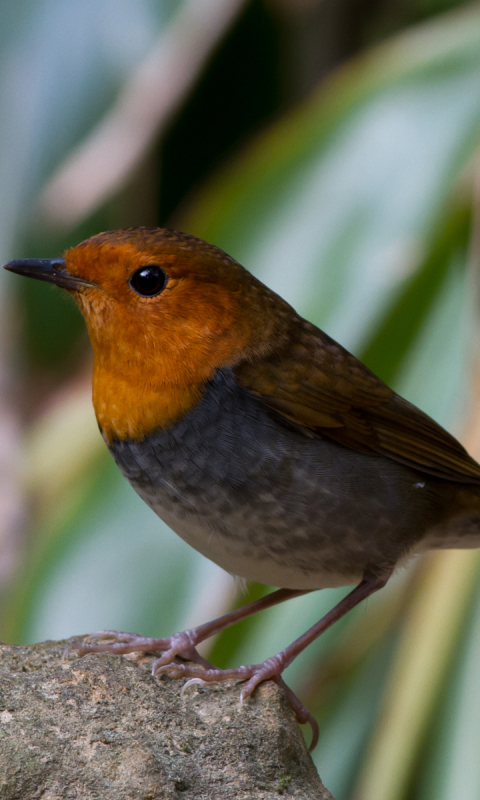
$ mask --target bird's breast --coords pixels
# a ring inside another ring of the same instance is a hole
[[[141,441],[132,439],[114,440],[109,446],[119,467],[137,492],[174,531],[199,551],[230,572],[262,583],[289,588],[318,588],[356,583],[366,569],[392,565],[415,545],[423,530],[435,521],[436,495],[431,483],[408,468],[383,457],[357,453],[328,439],[308,436],[269,413],[259,399],[237,385],[231,372],[219,371],[197,407],[169,430],[155,432]]]

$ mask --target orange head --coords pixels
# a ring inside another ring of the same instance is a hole
[[[252,362],[269,354],[287,340],[293,311],[284,301],[264,286],[235,261],[219,249],[191,236],[163,229],[136,228],[96,235],[66,252],[64,258],[51,261],[32,260],[11,262],[7,269],[58,284],[72,293],[85,318],[95,357],[93,397],[97,419],[106,439],[143,438],[155,429],[170,427],[201,399],[203,387],[219,367],[233,367],[243,361]]]

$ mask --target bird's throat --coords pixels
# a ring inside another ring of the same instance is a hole
[[[93,401],[98,424],[107,443],[117,440],[133,439],[140,441],[155,431],[169,429],[201,401],[204,382],[184,385],[163,382],[148,374],[138,376],[133,384],[130,376],[124,377],[116,373],[111,373],[99,368],[94,368]]]

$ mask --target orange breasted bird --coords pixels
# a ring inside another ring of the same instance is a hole
[[[81,655],[91,651],[160,653],[152,669],[203,684],[228,679],[246,681],[240,698],[245,699],[263,679],[273,679],[284,687],[299,722],[311,722],[316,743],[317,725],[303,704],[283,682],[282,672],[304,648],[355,605],[385,585],[396,565],[412,554],[429,549],[480,547],[480,466],[455,439],[429,417],[395,393],[345,349],[300,316],[289,305],[218,248],[186,234],[157,228],[135,228],[98,234],[55,259],[11,261],[6,269],[62,287],[73,295],[85,319],[94,353],[93,401],[100,430],[120,470],[146,503],[185,541],[226,570],[238,576],[280,588],[261,599],[200,627],[160,640],[108,631],[74,647]],[[323,619],[281,652],[262,663],[219,670],[197,654],[196,646],[209,636],[255,612],[312,590],[345,585],[355,586]]]

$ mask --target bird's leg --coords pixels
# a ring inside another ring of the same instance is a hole
[[[318,727],[315,720],[290,688],[286,686],[281,676],[283,672],[302,651],[335,622],[363,600],[384,586],[390,577],[390,573],[382,577],[366,577],[328,613],[294,642],[282,651],[259,664],[241,666],[237,668],[223,670],[216,668],[202,669],[179,663],[161,664],[160,659],[153,665],[153,675],[165,672],[175,678],[189,677],[181,692],[193,684],[205,685],[215,682],[229,680],[248,680],[240,695],[241,702],[251,695],[258,684],[268,679],[272,679],[284,687],[291,706],[299,723],[310,722],[313,732],[313,737],[310,749],[314,747],[318,738]]]
[[[308,592],[300,590],[280,589],[261,598],[200,626],[163,638],[158,639],[140,636],[136,634],[108,630],[89,635],[83,642],[75,642],[67,647],[64,652],[64,657],[74,651],[80,656],[94,652],[104,652],[116,654],[125,654],[135,652],[164,653],[161,657],[154,662],[152,671],[154,675],[160,668],[173,662],[177,655],[188,661],[193,661],[205,667],[215,669],[196,650],[196,646],[206,639],[253,614]]]

